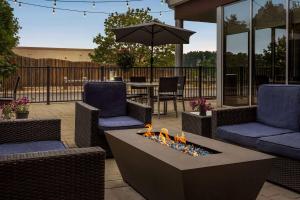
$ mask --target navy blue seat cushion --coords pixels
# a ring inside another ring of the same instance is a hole
[[[264,137],[260,138],[257,142],[257,149],[258,149],[265,152],[277,155],[287,157],[291,157],[289,158],[300,160],[300,132],[296,132],[294,133],[290,133],[276,136]]]
[[[100,109],[100,117],[109,117],[122,116],[127,115],[127,110],[126,91],[126,87],[125,83],[121,82],[89,82],[91,83],[86,83],[84,86],[84,102],[90,105],[99,109]]]
[[[227,141],[245,146],[253,148],[257,147],[256,146],[256,142],[258,138],[266,136],[271,136],[276,135],[293,132],[293,131],[287,129],[283,129],[269,126],[259,123],[255,122],[251,123],[248,123],[231,125],[221,126],[217,128],[216,136],[221,139]]]
[[[265,124],[271,126],[294,130],[294,132],[300,131],[300,85],[263,85],[259,88],[258,95],[258,102],[257,117],[257,121]]]
[[[64,150],[65,148],[64,144],[60,141],[34,141],[36,142],[17,143],[12,143],[0,144],[0,156],[3,155],[15,154],[20,153],[27,153],[36,152],[49,151]]]
[[[127,128],[139,128],[144,127],[144,123],[138,120],[128,116],[118,116],[120,117],[104,118],[99,118],[99,126],[101,129],[108,130],[115,130]]]

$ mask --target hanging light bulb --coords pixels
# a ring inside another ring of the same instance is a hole
[[[165,3],[164,2],[164,0],[161,0],[161,4]]]
[[[162,12],[160,11],[159,15],[162,16]]]
[[[86,11],[83,12],[84,17],[86,17],[87,13],[86,15]]]
[[[17,4],[17,0],[14,0],[14,3]]]
[[[127,8],[129,8],[129,1],[127,0],[126,3]]]
[[[22,5],[20,1],[19,3],[19,7],[23,6]]]
[[[55,15],[56,11],[54,7],[52,11],[53,15]]]
[[[56,5],[56,0],[54,0],[53,5],[55,8],[57,4]]]
[[[95,1],[93,1],[93,8],[95,8]]]

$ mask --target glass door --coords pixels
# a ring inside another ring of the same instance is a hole
[[[223,56],[224,60],[223,67],[223,104],[231,106],[249,105],[249,23],[250,18],[249,15],[249,1],[247,0],[225,6],[224,7],[224,11],[223,22],[224,28],[223,37],[224,45],[223,50],[224,48]]]

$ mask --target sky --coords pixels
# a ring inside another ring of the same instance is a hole
[[[56,10],[55,15],[54,16],[51,9],[37,7],[21,4],[21,7],[14,3],[13,0],[8,0],[14,9],[14,13],[17,18],[22,28],[19,32],[20,40],[19,46],[42,47],[76,48],[95,48],[96,46],[93,42],[93,38],[99,33],[103,34],[104,28],[104,20],[109,16],[106,14],[96,14],[88,13],[84,16],[83,12],[80,13]],[[184,28],[197,32],[190,38],[190,44],[184,45],[184,52],[195,51],[214,51],[216,48],[216,24],[193,22],[184,21]],[[111,3],[99,3],[93,8],[92,3],[70,3],[60,2],[57,0],[57,8],[63,8],[74,9],[83,11],[88,10],[86,11],[122,12],[126,12],[127,9],[126,2]],[[159,13],[152,13],[153,16],[168,24],[173,25],[175,24],[174,17],[174,12],[168,8],[167,4],[162,4],[160,0],[142,0],[140,1],[133,1],[129,3],[130,8],[145,8],[149,7],[153,12],[166,11],[171,11],[162,13],[161,17]],[[36,4],[53,7],[53,1],[49,0],[21,0],[19,2]]]

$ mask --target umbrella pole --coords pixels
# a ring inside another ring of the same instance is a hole
[[[153,80],[153,60],[154,62],[153,57],[153,50],[154,50],[153,46],[153,42],[151,42],[151,54],[150,67],[150,71],[151,69],[150,74],[150,81],[152,84]]]

